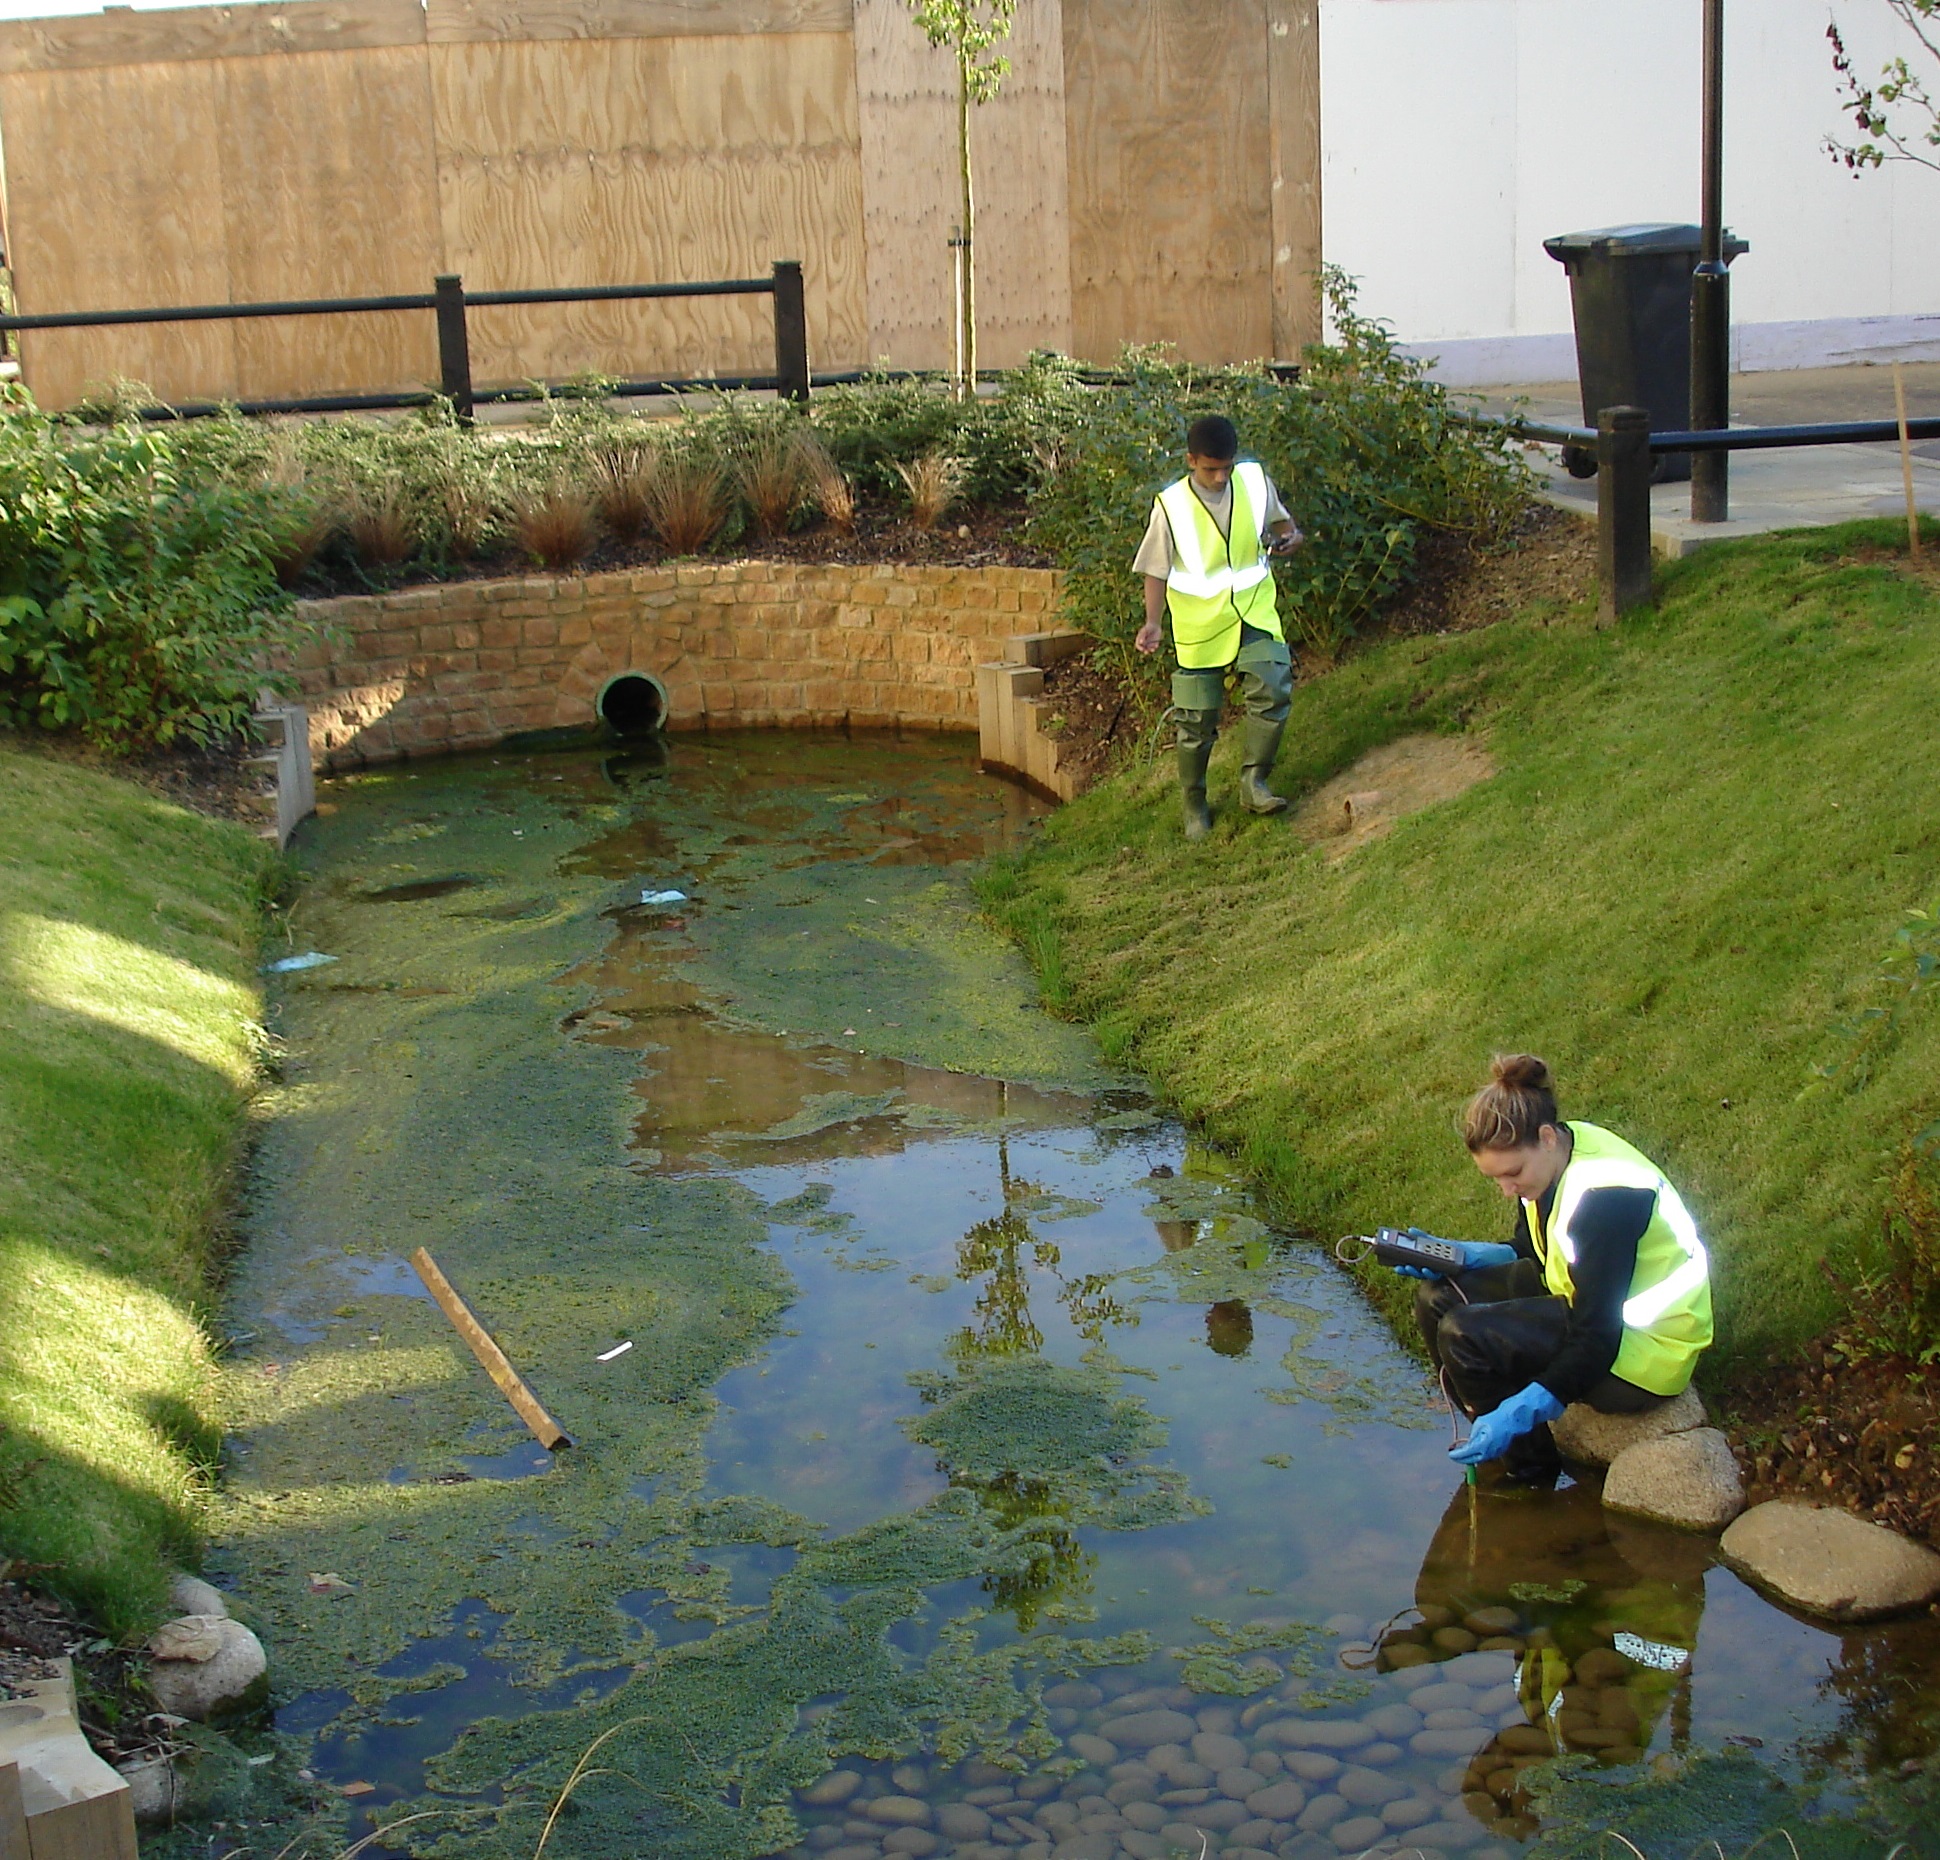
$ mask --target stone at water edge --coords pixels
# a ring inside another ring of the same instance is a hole
[[[225,1598],[219,1590],[200,1578],[181,1573],[172,1580],[169,1592],[169,1602],[181,1616],[211,1616],[226,1618],[231,1612]]]
[[[1745,1509],[1743,1478],[1725,1434],[1715,1428],[1704,1427],[1641,1441],[1623,1450],[1608,1467],[1601,1500],[1609,1508],[1686,1530],[1719,1533]]]
[[[1643,1413],[1632,1415],[1606,1415],[1582,1403],[1571,1404],[1550,1427],[1556,1445],[1566,1459],[1588,1466],[1608,1466],[1627,1448],[1648,1440],[1705,1427],[1709,1418],[1696,1391],[1688,1387],[1682,1393]]]
[[[210,1722],[249,1714],[263,1707],[268,1693],[267,1657],[259,1640],[247,1627],[224,1616],[188,1615],[164,1624],[147,1645],[152,1661],[148,1677],[151,1689],[162,1711],[196,1722]]]
[[[1750,1508],[1724,1534],[1720,1548],[1724,1561],[1740,1575],[1808,1613],[1839,1621],[1869,1621],[1916,1608],[1940,1595],[1940,1555],[1885,1528],[1842,1511],[1776,1499]]]
[[[187,1797],[183,1781],[170,1758],[162,1756],[121,1766],[119,1772],[128,1783],[130,1804],[135,1821],[142,1826],[170,1825],[187,1807]]]

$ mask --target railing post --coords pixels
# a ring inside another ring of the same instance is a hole
[[[810,398],[810,382],[803,275],[800,260],[775,261],[772,268],[777,390],[779,396],[805,405]]]
[[[1650,415],[1646,408],[1616,407],[1601,410],[1598,417],[1598,497],[1600,617],[1611,621],[1650,599],[1652,574],[1650,488],[1652,457],[1649,449]]]
[[[434,291],[442,393],[453,402],[460,425],[470,425],[475,415],[465,296],[460,275],[445,274],[435,277]]]

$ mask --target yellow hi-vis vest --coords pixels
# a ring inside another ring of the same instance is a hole
[[[1584,1194],[1601,1187],[1640,1188],[1654,1193],[1657,1203],[1639,1243],[1635,1268],[1623,1311],[1623,1335],[1612,1373],[1663,1398],[1675,1395],[1688,1386],[1698,1354],[1711,1343],[1714,1334],[1706,1251],[1682,1199],[1654,1164],[1624,1140],[1593,1124],[1570,1120],[1573,1154],[1558,1182],[1547,1231],[1535,1202],[1522,1203],[1547,1287],[1553,1295],[1573,1301],[1576,1250],[1570,1235],[1571,1221]]]
[[[1237,659],[1241,621],[1282,640],[1271,570],[1261,546],[1267,491],[1266,472],[1256,463],[1241,463],[1233,469],[1229,537],[1223,537],[1187,476],[1164,489],[1156,500],[1170,531],[1172,566],[1166,584],[1177,662],[1184,669],[1224,667]]]

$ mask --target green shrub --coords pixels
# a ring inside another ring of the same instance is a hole
[[[1068,571],[1065,618],[1103,641],[1127,643],[1142,622],[1142,599],[1129,567],[1157,491],[1183,470],[1184,429],[1200,413],[1223,412],[1236,420],[1245,453],[1266,465],[1306,535],[1306,544],[1275,569],[1290,635],[1329,655],[1409,576],[1422,524],[1468,531],[1487,545],[1506,533],[1528,497],[1529,475],[1509,442],[1456,420],[1447,390],[1427,378],[1421,363],[1398,353],[1385,327],[1356,313],[1349,281],[1335,271],[1324,280],[1336,340],[1307,348],[1298,383],[1283,383],[1263,366],[1201,369],[1154,350],[1127,350],[1119,366],[1125,384],[1089,392],[1046,439],[1053,465],[1033,494],[1029,534]]]
[[[0,400],[0,722],[77,728],[102,745],[220,739],[240,729],[264,680],[257,661],[263,648],[288,630],[275,562],[288,541],[283,495],[260,476],[252,483],[197,472],[178,434],[128,420],[91,434],[49,421],[16,389]]]

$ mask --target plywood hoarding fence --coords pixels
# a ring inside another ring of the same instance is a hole
[[[803,258],[814,368],[938,367],[949,359],[952,71],[893,0],[298,0],[0,23],[0,97],[10,257],[19,309],[33,313],[418,292],[434,274],[458,272],[479,291],[762,275],[776,257]],[[1172,340],[1196,361],[1291,355],[1314,330],[1309,277],[1318,261],[1317,0],[1019,0],[1010,80],[976,116],[982,347],[995,366],[1049,347],[1107,362],[1124,341]],[[28,382],[52,406],[120,377],[140,379],[171,401],[401,391],[437,379],[431,319],[399,316],[40,332],[22,338]],[[470,340],[481,385],[598,372],[630,377],[763,373],[772,345],[765,304],[727,301],[517,307],[475,315]]]

